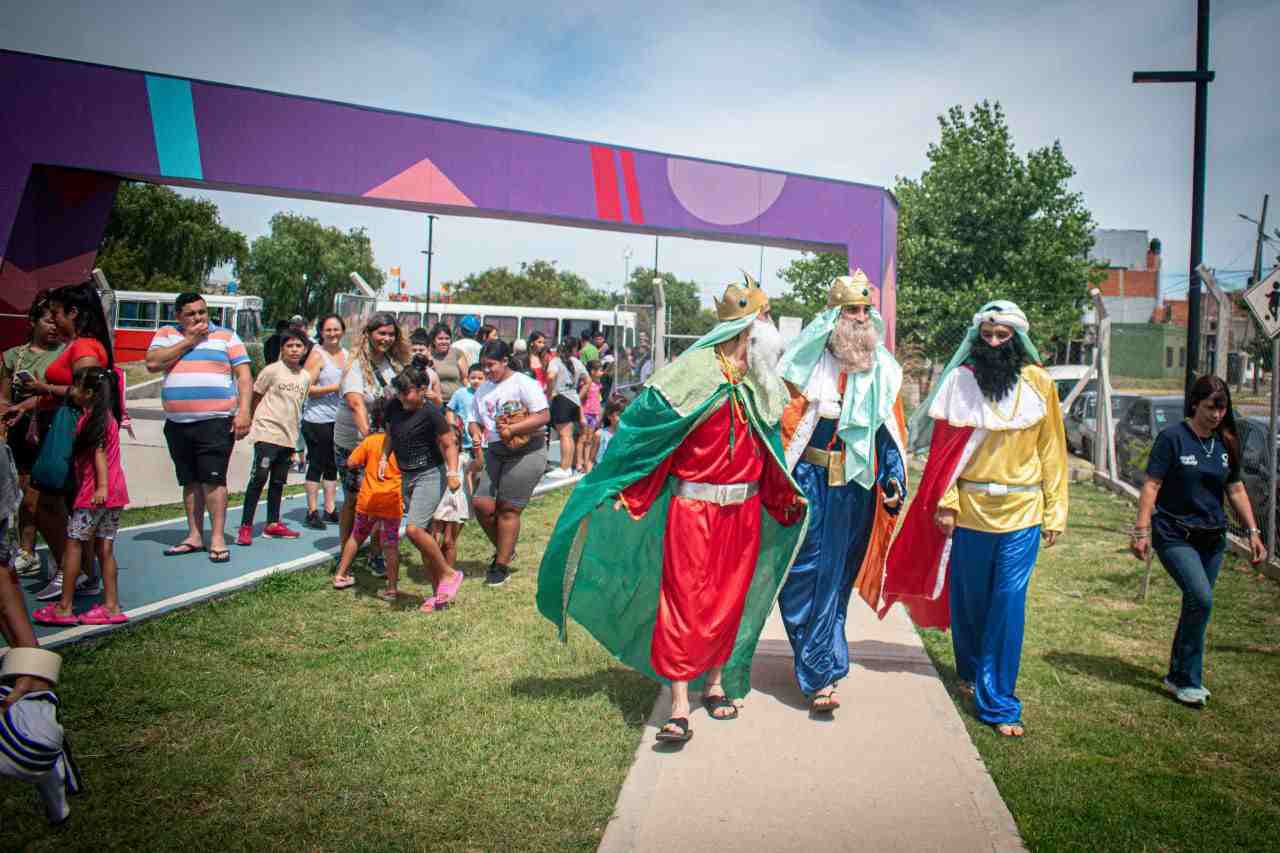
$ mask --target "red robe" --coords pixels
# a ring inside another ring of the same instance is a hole
[[[663,567],[658,610],[651,647],[651,663],[656,673],[674,681],[689,681],[730,658],[759,552],[762,507],[782,524],[794,523],[800,504],[787,476],[746,421],[740,408],[730,396],[707,420],[690,432],[683,442],[652,472],[625,489],[621,496],[632,516],[642,516],[660,495],[668,478],[719,484],[760,482],[759,493],[740,504],[727,506],[673,496],[669,510],[663,545]],[[731,418],[733,447],[729,448]]]

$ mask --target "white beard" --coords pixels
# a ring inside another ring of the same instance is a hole
[[[771,322],[758,319],[752,324],[748,352],[748,372],[760,382],[777,375],[777,366],[784,352],[783,340],[779,331]]]

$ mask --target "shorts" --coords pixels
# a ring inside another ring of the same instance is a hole
[[[554,428],[569,423],[577,424],[580,419],[580,406],[563,396],[558,395],[551,401],[550,410],[550,423]]]
[[[364,470],[361,466],[353,469],[347,467],[348,459],[355,448],[348,449],[334,443],[334,458],[337,471],[337,477],[342,486],[344,494],[344,501],[350,501],[353,506],[358,497],[363,480]]]
[[[491,498],[521,509],[527,505],[535,488],[545,472],[547,455],[544,445],[537,449],[518,455],[499,455],[489,448],[484,449],[484,468],[480,475],[475,494],[479,497]]]
[[[120,525],[121,508],[75,508],[68,519],[67,538],[88,543],[96,538],[110,541],[114,539]]]
[[[600,414],[586,414],[585,417],[587,428],[594,431],[599,428],[600,420]]]
[[[447,488],[444,465],[413,472],[403,472],[402,493],[406,510],[405,518],[407,523],[422,529],[428,529],[433,516]]]
[[[375,530],[380,528],[381,534],[381,544],[394,546],[398,545],[400,536],[399,529],[399,519],[372,516],[357,512],[355,518],[351,535],[359,542],[369,537]]]
[[[179,484],[183,486],[198,484],[217,486],[225,485],[228,465],[235,439],[232,429],[232,418],[228,416],[192,422],[165,421],[164,432]]]

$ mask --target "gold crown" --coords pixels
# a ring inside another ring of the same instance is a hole
[[[722,322],[735,320],[768,310],[769,299],[757,281],[744,271],[744,284],[731,283],[727,286],[721,299],[713,299],[715,305],[718,321]]]
[[[865,273],[859,267],[849,276],[840,276],[833,280],[827,303],[828,308],[856,305],[872,306],[871,293],[871,283]]]

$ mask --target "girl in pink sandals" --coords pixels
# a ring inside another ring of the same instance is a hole
[[[113,541],[120,524],[121,511],[129,501],[125,478],[120,460],[119,426],[113,410],[116,378],[112,370],[100,367],[86,367],[76,370],[67,396],[69,403],[81,411],[72,448],[72,460],[77,484],[67,529],[67,540],[62,565],[64,576],[60,602],[37,609],[32,616],[37,623],[48,625],[107,625],[127,622],[128,618],[120,606],[118,596],[118,569],[113,550]],[[103,586],[103,601],[78,616],[73,611],[75,583],[86,547],[91,547],[98,558]]]

